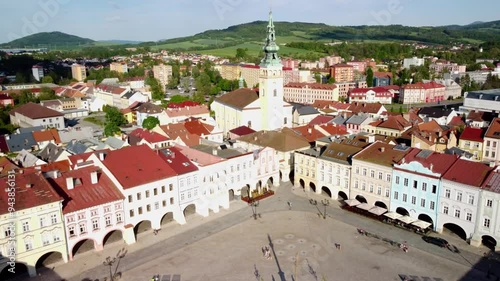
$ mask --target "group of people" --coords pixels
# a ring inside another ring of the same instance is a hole
[[[267,259],[269,260],[272,259],[271,251],[269,247],[267,246],[263,246],[265,247],[262,247],[263,256]]]

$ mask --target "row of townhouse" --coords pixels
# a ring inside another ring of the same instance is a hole
[[[228,208],[231,200],[272,189],[279,184],[279,162],[276,151],[271,148],[260,148],[253,150],[233,149],[204,144],[193,148],[178,145],[155,151],[143,144],[112,151],[96,151],[82,154],[74,159],[70,169],[59,170],[25,169],[13,170],[0,179],[2,186],[12,186],[8,192],[1,192],[0,200],[0,271],[15,266],[12,262],[26,266],[31,277],[36,275],[36,268],[42,264],[47,257],[58,257],[66,263],[80,253],[80,247],[85,243],[93,244],[95,250],[102,250],[107,243],[118,238],[128,244],[135,243],[145,229],[160,229],[166,224],[173,221],[185,225],[191,214],[196,213],[202,216],[208,216],[209,210],[217,213],[221,208]],[[16,206],[8,208],[13,200]]]
[[[460,236],[476,247],[482,243],[494,247],[500,238],[500,221],[497,214],[500,210],[500,170],[482,163],[463,160],[457,155],[446,154],[378,141],[371,144],[357,137],[353,138],[339,138],[326,146],[296,151],[295,156],[295,186],[320,194],[324,192],[332,198],[357,200],[359,204],[365,203],[366,209],[381,208],[386,212],[392,212],[429,223],[434,231],[440,232],[446,229],[452,229]]]

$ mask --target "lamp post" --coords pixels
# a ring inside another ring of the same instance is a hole
[[[322,203],[324,207],[324,212],[323,217],[325,220],[327,215],[326,211],[326,207],[330,205],[330,201],[327,199],[325,199],[320,202]]]
[[[257,213],[257,208],[259,205],[260,204],[258,200],[254,201],[252,201],[254,200],[250,201],[250,205],[252,208],[252,213],[253,211],[252,218],[253,216],[254,220],[256,220],[261,217],[261,214]]]
[[[330,205],[330,201],[327,199],[325,199],[321,200],[321,203],[324,207],[324,212],[322,213],[318,207],[318,201],[314,199],[310,199],[309,201],[311,205],[316,206],[316,209],[317,207],[319,213],[318,215],[324,219],[326,219],[327,215],[326,211],[326,207]]]

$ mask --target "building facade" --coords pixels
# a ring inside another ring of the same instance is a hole
[[[163,87],[165,88],[166,86],[169,82],[172,76],[172,65],[161,64],[153,66],[153,72],[154,78],[158,79]]]
[[[317,100],[338,101],[339,97],[339,92],[337,86],[333,84],[306,83],[289,83],[284,86],[284,99],[288,102],[292,102],[304,104],[313,104]]]
[[[86,67],[82,65],[78,64],[73,64],[71,67],[72,74],[72,78],[78,81],[79,82],[83,82],[86,78],[87,76],[86,71]]]

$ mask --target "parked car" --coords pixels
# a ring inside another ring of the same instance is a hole
[[[429,236],[423,236],[422,238],[425,242],[436,245],[443,248],[449,246],[449,244],[447,240],[441,238]]]

